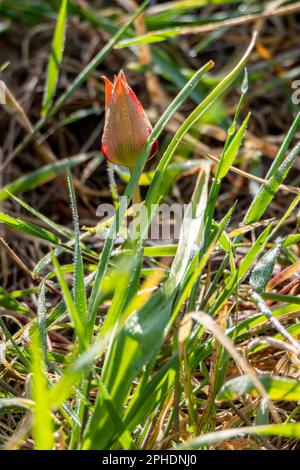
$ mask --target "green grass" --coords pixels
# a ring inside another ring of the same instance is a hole
[[[294,285],[282,290],[299,272],[299,241],[297,212],[300,198],[297,178],[292,171],[299,160],[300,146],[298,139],[300,113],[291,106],[287,125],[272,163],[257,175],[254,162],[264,165],[262,155],[252,151],[250,160],[243,142],[250,140],[248,129],[252,122],[251,107],[257,79],[269,71],[256,71],[253,61],[261,40],[256,33],[243,35],[244,41],[235,57],[228,55],[224,69],[208,58],[211,48],[227,32],[212,26],[231,17],[236,2],[216,1],[214,12],[200,18],[197,10],[212,2],[173,2],[167,9],[144,2],[134,14],[128,13],[120,26],[123,11],[117,3],[110,12],[70,1],[24,2],[5,0],[0,5],[0,13],[12,24],[34,28],[40,22],[51,22],[53,29],[48,60],[44,65],[44,85],[32,129],[16,139],[5,156],[0,191],[0,240],[2,271],[0,294],[0,326],[2,343],[0,373],[0,443],[4,448],[67,449],[212,449],[234,438],[246,440],[248,447],[272,448],[278,445],[277,435],[282,437],[285,448],[295,448],[300,437],[299,406],[300,395],[299,376],[299,297]],[[90,175],[104,163],[99,149],[84,151],[84,141],[76,154],[62,145],[67,154],[48,163],[40,160],[50,146],[63,141],[72,146],[86,118],[98,122],[104,108],[97,102],[75,112],[71,105],[94,84],[99,94],[99,71],[110,66],[110,57],[125,51],[134,59],[129,66],[142,81],[145,72],[155,74],[168,97],[131,175],[121,169],[110,169],[110,180],[115,172],[118,183],[111,183],[117,214],[105,222],[84,227],[84,216],[100,202],[112,200],[105,172],[101,169],[101,189],[86,185]],[[178,242],[148,244],[147,235],[155,204],[171,200],[189,175],[198,175],[191,180]],[[104,34],[104,40],[77,74],[73,72],[62,92],[59,83],[69,45],[67,18]],[[208,36],[192,47],[206,50],[206,59],[196,68],[183,56],[176,62],[177,42],[185,33],[186,15],[190,15],[190,27],[207,26]],[[118,241],[138,183],[144,191],[143,204],[151,216],[135,240]],[[205,124],[222,134],[217,158],[204,148],[196,158],[197,144],[205,134]],[[45,214],[38,204],[57,183],[64,195],[64,207]],[[140,62],[132,45],[158,42],[168,43],[162,50],[151,44],[152,63]],[[160,141],[159,155],[150,169],[146,166],[149,152],[155,139]],[[135,32],[134,20],[143,12],[147,34]],[[244,1],[245,12],[256,14],[263,9]],[[289,370],[274,364],[278,357],[287,359]],[[23,247],[30,243],[39,249],[32,256]],[[235,185],[243,170],[242,190],[235,192]],[[256,192],[248,195],[248,180],[256,184]],[[224,196],[229,195],[229,204],[220,210]],[[30,425],[22,426],[22,419],[30,414]],[[120,192],[128,198],[126,204],[119,203]],[[20,166],[21,171],[9,172],[10,165]],[[105,237],[100,243],[96,236],[104,230]],[[7,273],[6,262],[18,274]],[[224,412],[231,425],[225,429]],[[20,109],[16,104],[14,114],[20,117]],[[13,233],[23,245],[14,244]],[[261,364],[265,364],[267,372],[260,373]],[[72,223],[63,223],[67,213]],[[268,288],[271,278],[276,287]],[[5,114],[7,122],[15,117]]]

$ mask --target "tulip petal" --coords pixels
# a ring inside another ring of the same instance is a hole
[[[105,111],[106,111],[108,106],[111,95],[113,88],[113,83],[106,77],[104,76],[100,77],[104,80],[105,84]]]
[[[140,102],[128,84],[124,72],[120,71],[114,82],[110,95],[106,111],[105,122],[102,140],[102,150],[106,159],[112,163],[125,166],[133,169],[145,144],[152,130],[152,128],[147,116]],[[153,154],[157,147],[157,143],[155,142],[150,153]]]

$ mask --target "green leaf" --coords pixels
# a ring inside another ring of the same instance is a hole
[[[63,276],[61,268],[53,252],[52,253],[52,260],[56,273],[58,280],[64,295],[64,299],[68,310],[74,325],[75,330],[79,341],[80,349],[83,350],[85,349],[87,344],[86,331],[83,324],[79,311],[77,309],[67,284]]]
[[[284,295],[273,293],[267,292],[262,295],[263,298],[267,300],[271,300],[279,302],[285,302],[290,304],[294,304],[300,305],[300,296]]]
[[[263,375],[258,375],[257,377],[260,381],[267,392],[269,397],[271,400],[290,401],[296,401],[300,400],[300,382],[297,380],[273,376]],[[216,399],[221,401],[228,400],[233,400],[246,394],[249,394],[254,397],[259,396],[259,393],[253,383],[252,377],[248,375],[237,377],[227,382],[222,388]]]
[[[114,402],[111,397],[102,381],[99,378],[98,383],[99,390],[103,398],[104,402],[107,409],[115,426],[117,433],[118,438],[124,450],[137,449],[128,429],[124,425],[122,418],[115,408]]]
[[[245,224],[249,224],[258,221],[261,217],[267,208],[274,197],[279,188],[279,187],[284,180],[294,163],[300,152],[300,141],[293,149],[266,183],[262,185],[257,196],[253,201],[245,217]]]
[[[108,354],[105,359],[105,366],[103,372],[103,381],[115,405],[117,411],[121,411],[124,402],[132,386],[132,382],[144,365],[155,356],[164,339],[169,321],[174,298],[180,283],[186,275],[186,270],[201,246],[203,234],[203,223],[207,194],[207,185],[209,174],[208,168],[199,175],[192,199],[186,210],[177,253],[173,262],[174,266],[170,273],[169,278],[165,284],[153,294],[149,301],[138,311],[130,316],[125,324],[117,334]],[[100,449],[106,447],[111,435],[114,431],[114,427],[101,397],[99,399],[85,435],[84,448]],[[104,427],[107,433],[101,432]]]
[[[22,408],[31,410],[34,406],[34,402],[31,400],[23,398],[0,398],[0,409],[13,408],[11,409],[18,408]]]
[[[243,279],[246,275],[250,269],[252,264],[254,261],[264,248],[271,230],[273,226],[268,226],[260,235],[244,257],[239,266],[237,270],[230,276],[225,285],[222,291],[214,305],[211,314],[214,315],[222,307],[235,288]]]
[[[0,200],[6,200],[10,195],[10,193],[14,194],[31,190],[36,188],[54,179],[56,176],[65,171],[65,161],[58,161],[44,166],[39,169],[32,172],[27,175],[21,177],[11,183],[8,184],[1,189],[0,190]],[[91,157],[89,155],[78,155],[68,159],[71,167],[76,166],[84,162]]]
[[[187,207],[184,216],[180,232],[178,247],[175,257],[172,264],[168,279],[165,285],[165,289],[173,289],[180,284],[186,271],[188,265],[200,248],[203,242],[204,228],[204,218],[207,201],[207,191],[210,168],[208,164],[199,174],[191,201]]]
[[[274,269],[275,263],[280,251],[280,244],[277,244],[274,248],[266,252],[259,261],[253,270],[250,279],[250,284],[255,291],[259,293],[263,293],[271,277],[272,273]]]
[[[282,248],[285,248],[295,244],[298,244],[300,241],[300,234],[289,234],[285,239],[282,244]]]
[[[240,437],[245,437],[249,435],[262,435],[278,436],[296,439],[300,439],[300,424],[283,423],[285,424],[273,424],[261,426],[252,426],[244,427],[209,433],[198,437],[188,442],[177,447],[178,450],[193,449],[197,449],[234,438]]]
[[[53,425],[53,421],[49,404],[48,395],[48,383],[46,373],[46,365],[45,365],[40,329],[33,325],[31,329],[31,341],[30,345],[31,357],[32,387],[32,398],[34,402],[33,417],[33,434],[36,450],[51,450],[54,444]],[[43,290],[41,290],[41,295],[43,295]],[[42,305],[42,300],[40,300],[40,305]]]
[[[140,386],[136,389],[133,397],[126,411],[124,420],[126,425],[132,430],[137,426],[145,421],[162,401],[163,399],[173,387],[176,370],[176,366],[178,361],[176,356],[173,356],[170,361],[159,369],[155,376],[150,378],[149,382],[146,385],[140,380]]]
[[[155,356],[165,337],[165,329],[170,317],[174,296],[168,296],[160,289],[155,292],[147,303],[137,312],[129,318],[124,326],[115,337],[115,340],[106,357],[107,366],[105,370],[105,374],[102,379],[114,403],[117,412],[121,411],[127,398],[134,379],[145,364]],[[111,438],[115,431],[113,423],[101,396],[99,396],[93,415],[87,427],[84,437],[83,449],[106,449]]]
[[[81,250],[80,241],[80,236],[79,219],[78,215],[76,198],[75,193],[72,176],[69,164],[66,159],[66,164],[68,183],[70,195],[72,213],[75,237],[74,252],[74,273],[73,282],[74,300],[77,311],[80,312],[81,320],[84,326],[87,324],[87,308],[86,293],[84,281],[84,268]]]
[[[174,153],[187,132],[211,106],[215,103],[217,99],[225,93],[228,88],[234,81],[236,79],[243,69],[251,51],[255,45],[256,37],[256,33],[252,38],[252,39],[247,49],[237,64],[218,84],[191,113],[180,127],[172,139],[162,158],[159,163],[155,176],[150,186],[145,203],[151,204],[154,198],[158,195],[162,178]]]
[[[61,61],[62,61],[64,47],[66,26],[67,12],[67,0],[62,0],[57,22],[54,34],[51,51],[50,60],[49,58],[47,77],[43,100],[42,109],[42,116],[46,115],[48,111],[55,93],[59,77]]]
[[[242,140],[250,117],[250,112],[244,121],[242,125],[232,140],[230,144],[222,156],[218,169],[216,176],[216,179],[220,179],[224,178],[229,170],[235,159],[241,145]]]
[[[73,286],[73,294],[76,312],[80,313],[81,324],[87,335],[87,303],[84,276],[84,268],[80,243],[80,234],[79,219],[75,191],[70,167],[68,161],[66,161],[66,165],[68,182],[71,204],[73,223],[75,236],[74,251],[74,263]],[[77,423],[73,428],[70,444],[70,449],[75,449],[77,448],[80,435],[81,426]],[[76,403],[76,414],[79,422],[81,424],[85,410],[85,403],[81,396],[78,396]],[[85,377],[82,384],[83,395],[88,389],[88,385]],[[80,339],[81,351],[84,345],[88,343],[88,340]],[[81,332],[81,326],[80,328],[80,334]]]
[[[15,201],[40,220],[54,230],[60,234],[67,238],[70,238],[71,234],[71,232],[60,225],[57,224],[41,213],[32,207],[24,201],[16,196],[10,193],[9,192],[9,196],[15,200]]]
[[[100,332],[100,337],[102,337],[110,331],[116,330],[118,325],[121,320],[122,314],[125,308],[127,298],[133,298],[137,291],[138,285],[135,284],[136,278],[140,279],[140,272],[143,259],[143,253],[141,249],[138,249],[129,257],[125,255],[124,259],[120,260],[118,266],[118,283],[116,286],[112,302],[110,307],[107,313]]]
[[[26,222],[19,219],[16,219],[4,213],[0,213],[0,223],[3,223],[14,229],[30,235],[47,241],[55,245],[59,245],[61,242],[57,236],[45,229],[37,226],[30,222]]]
[[[240,322],[234,327],[227,330],[227,335],[231,336],[240,340],[247,334],[251,334],[251,330],[255,329],[256,332],[259,326],[264,327],[268,321],[265,315],[261,314],[255,314],[244,320]],[[278,307],[272,309],[272,315],[276,317],[280,317],[286,315],[296,314],[299,310],[299,301],[296,303],[288,304]]]
[[[299,127],[300,123],[300,111],[299,111],[296,116],[278,152],[267,174],[266,179],[270,179],[276,172],[277,170],[280,166],[284,158],[284,156],[288,148],[292,141],[295,134]]]
[[[0,288],[0,306],[4,307],[6,309],[22,313],[28,313],[28,308],[24,305],[23,305],[14,298],[11,294],[7,292],[1,287]]]
[[[255,420],[255,425],[267,425],[269,422],[269,410],[268,399],[269,398],[265,397],[263,398],[262,398],[258,406],[257,414]]]

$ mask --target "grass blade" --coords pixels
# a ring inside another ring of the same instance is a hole
[[[55,30],[52,44],[51,53],[48,65],[48,69],[46,83],[43,100],[42,109],[42,116],[45,116],[48,112],[53,98],[55,93],[59,77],[61,61],[62,61],[64,47],[66,27],[67,13],[67,6],[68,0],[62,0],[60,9]]]
[[[33,418],[33,433],[35,444],[35,448],[38,450],[51,450],[54,444],[53,425],[53,421],[49,404],[48,395],[48,382],[46,374],[46,365],[44,361],[43,344],[40,329],[33,325],[31,329],[31,343],[30,347],[31,353],[32,389],[32,397],[34,401]],[[45,309],[44,289],[43,285],[41,287],[39,301],[40,318],[44,316],[42,311]]]
[[[53,252],[52,254],[52,260],[59,283],[63,292],[66,305],[70,315],[72,319],[79,343],[80,349],[82,352],[86,347],[87,343],[86,334],[86,330],[84,329],[84,325],[79,311],[78,311],[71,294],[69,290],[68,286],[63,276],[61,268]]]
[[[59,245],[61,242],[59,238],[51,232],[34,224],[30,222],[26,222],[8,215],[0,212],[0,223],[3,223],[12,228],[19,231],[41,239],[46,241],[55,245]]]
[[[26,175],[19,178],[0,189],[0,201],[8,198],[10,194],[14,194],[31,190],[36,188],[54,179],[58,175],[65,171],[65,161],[58,161],[54,163],[46,165]],[[90,158],[90,155],[85,154],[75,156],[68,159],[71,167],[77,166],[85,161]]]
[[[245,217],[245,224],[249,224],[258,221],[261,217],[269,205],[278,190],[280,185],[284,180],[294,163],[300,152],[300,143],[298,143],[280,165],[277,170],[272,171],[272,175],[266,184],[261,187],[257,195],[253,201]]]
[[[74,300],[76,308],[80,315],[82,323],[85,328],[87,319],[87,308],[86,293],[84,279],[84,268],[80,244],[80,236],[79,219],[78,215],[76,197],[69,163],[66,159],[66,167],[70,196],[72,213],[75,237],[74,250],[74,273],[73,282]]]
[[[300,398],[300,382],[296,380],[286,378],[271,376],[258,375],[257,377],[265,389],[268,393],[270,399],[284,401],[298,401]],[[252,377],[248,375],[244,375],[228,381],[222,388],[216,399],[221,401],[228,400],[234,400],[246,394],[250,394],[253,396],[258,396],[259,394],[253,383]]]

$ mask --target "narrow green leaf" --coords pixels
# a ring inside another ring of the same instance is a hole
[[[40,338],[40,342],[42,350],[43,355],[43,359],[46,365],[47,349],[47,331],[46,312],[47,308],[46,307],[46,300],[45,283],[43,280],[39,288],[38,305],[38,323]]]
[[[39,329],[34,326],[31,329],[31,343],[30,347],[31,353],[32,389],[32,396],[34,403],[33,418],[33,434],[36,450],[51,450],[54,444],[53,427],[53,422],[48,399],[48,384],[46,376],[46,368],[43,356],[42,343]]]
[[[259,293],[263,293],[271,277],[272,273],[274,269],[275,263],[280,251],[280,244],[277,244],[274,248],[266,252],[259,261],[253,270],[250,279],[250,284],[255,291]]]
[[[279,302],[285,302],[291,304],[296,304],[300,305],[300,297],[298,296],[286,295],[282,295],[268,292],[263,294],[262,297],[267,300],[271,300]]]
[[[270,179],[276,172],[277,170],[280,166],[284,158],[284,156],[288,148],[291,143],[294,136],[300,124],[300,111],[299,111],[296,116],[283,142],[266,176],[266,179]]]
[[[174,287],[180,284],[186,271],[188,264],[193,258],[196,252],[198,252],[203,242],[204,228],[204,218],[207,201],[207,191],[210,168],[208,164],[201,173],[200,171],[196,184],[191,201],[186,209],[180,232],[180,236],[178,244],[178,248],[172,264],[168,279],[165,285],[165,289],[174,289]]]
[[[273,226],[268,226],[260,235],[244,257],[237,270],[230,277],[227,281],[222,291],[214,305],[211,314],[213,315],[219,310],[229,297],[232,293],[234,289],[243,279],[246,275],[250,269],[252,264],[254,261],[264,248],[271,230]]]
[[[76,198],[75,193],[72,176],[69,164],[66,159],[66,165],[67,173],[71,204],[75,237],[74,250],[74,273],[73,282],[74,300],[77,311],[80,313],[82,323],[85,325],[87,321],[87,308],[86,293],[84,281],[84,268],[80,244],[80,234],[79,219],[78,215]]]
[[[71,232],[60,225],[57,224],[31,206],[21,199],[14,195],[8,192],[9,196],[15,200],[15,201],[40,220],[61,235],[65,236],[66,238],[70,238],[71,234]]]
[[[122,446],[125,450],[135,449],[136,447],[134,442],[128,430],[123,423],[122,416],[119,415],[115,408],[114,402],[111,397],[102,381],[99,378],[98,383],[99,390],[103,398],[105,404],[117,431],[118,440],[119,440]]]
[[[271,400],[290,401],[296,401],[300,400],[300,381],[292,379],[265,375],[258,375],[257,377],[260,381],[267,392]],[[246,394],[249,394],[255,397],[260,395],[253,383],[253,378],[247,374],[230,380],[223,386],[216,398],[221,401],[228,400],[233,400]]]
[[[245,217],[245,224],[249,224],[258,221],[261,217],[269,205],[278,190],[280,185],[284,180],[294,163],[300,152],[300,141],[292,150],[271,177],[268,182],[262,185],[257,196],[253,201]]]
[[[269,422],[269,412],[268,399],[266,398],[262,398],[259,404],[255,421],[255,425],[267,425]]]
[[[51,53],[48,65],[48,69],[46,83],[43,100],[42,109],[42,116],[46,115],[48,111],[55,93],[59,77],[61,63],[63,55],[66,28],[67,10],[67,0],[62,0],[60,9],[55,30],[51,49]]]
[[[57,162],[46,165],[26,175],[19,178],[0,189],[0,200],[6,200],[10,195],[10,193],[14,194],[31,190],[36,188],[54,179],[56,176],[65,171],[65,161],[58,161]],[[84,162],[90,158],[90,155],[86,154],[87,155],[80,155],[72,157],[68,159],[71,167],[76,166]]]
[[[24,305],[17,301],[11,294],[7,292],[1,287],[0,288],[0,306],[4,307],[6,309],[22,313],[28,313],[28,308]]]
[[[251,316],[248,318],[240,322],[234,327],[227,330],[227,334],[239,340],[243,339],[246,334],[251,334],[251,330],[255,329],[256,333],[259,326],[265,329],[268,322],[267,317],[263,314],[259,313]],[[299,301],[296,303],[288,304],[278,307],[272,309],[272,315],[279,318],[285,315],[289,315],[296,314],[299,310]],[[267,294],[268,296],[271,294]]]
[[[248,435],[271,435],[296,439],[300,439],[300,424],[283,423],[285,424],[273,424],[262,426],[252,426],[232,429],[210,433],[197,437],[189,442],[178,446],[177,449],[181,450],[190,449],[198,449],[204,446],[208,446],[220,442],[239,437],[245,437]]]
[[[300,234],[291,234],[286,237],[282,244],[282,248],[285,248],[295,244],[298,244],[300,241]]]
[[[234,161],[241,145],[242,140],[250,117],[250,112],[244,121],[242,125],[232,140],[230,144],[222,156],[218,169],[216,176],[216,179],[223,179],[226,175]]]
[[[34,406],[34,401],[23,398],[0,398],[0,409],[13,408],[11,409],[18,408],[22,408],[31,410]]]
[[[82,320],[80,314],[77,309],[67,284],[63,276],[61,268],[53,252],[52,253],[52,260],[56,273],[58,280],[64,295],[64,299],[68,310],[74,325],[75,330],[79,341],[80,349],[84,350],[87,344],[86,331],[84,328]]]
[[[19,219],[16,219],[4,213],[0,213],[0,223],[3,223],[14,229],[30,235],[47,241],[55,245],[59,245],[61,242],[59,238],[55,235],[47,230],[36,225],[30,222],[26,222]]]
[[[237,64],[204,99],[188,117],[175,134],[173,138],[160,161],[146,197],[145,204],[150,215],[150,212],[151,205],[155,204],[159,198],[161,193],[161,181],[171,159],[180,143],[188,131],[211,106],[215,103],[217,99],[225,93],[228,88],[238,76],[243,69],[252,50],[255,44],[257,34],[255,32],[247,49]]]
[[[209,172],[207,167],[199,176],[191,202],[187,207],[177,253],[173,262],[175,268],[170,274],[169,280],[159,289],[155,292],[149,300],[140,310],[129,317],[123,327],[117,334],[114,342],[105,360],[105,365],[103,373],[103,381],[113,399],[117,411],[121,410],[124,402],[132,386],[132,382],[140,370],[151,358],[155,356],[164,339],[165,331],[170,319],[171,310],[178,286],[186,274],[186,269],[198,252],[202,242],[203,232],[203,219],[205,210]],[[84,448],[100,449],[105,448],[110,437],[114,430],[114,426],[102,400],[100,398],[96,405],[94,414],[90,422],[85,435]],[[103,427],[107,428],[105,435],[100,431]]]

